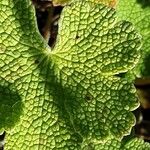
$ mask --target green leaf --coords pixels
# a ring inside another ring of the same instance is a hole
[[[1,130],[13,127],[19,119],[20,115],[22,112],[22,107],[21,98],[18,92],[12,84],[5,81],[5,79],[0,79],[0,130]]]
[[[133,23],[136,28],[141,34],[143,39],[142,48],[142,56],[141,60],[137,66],[132,72],[133,73],[138,77],[145,76],[150,76],[150,66],[149,68],[150,60],[150,1],[148,0],[144,1],[140,0],[120,0],[117,7],[118,15],[118,16],[120,19],[120,20],[124,19],[129,21]]]
[[[136,138],[133,138],[126,141],[126,142],[122,144],[120,149],[127,150],[150,150],[150,144],[146,142],[144,142],[144,140]]]
[[[86,150],[111,150],[109,149],[116,150],[149,150],[150,148],[150,144],[141,139],[135,138],[132,137],[132,138],[127,137],[124,141],[124,139],[121,141],[115,139],[111,139],[106,141],[102,143],[98,142],[100,143],[91,143],[87,145],[83,145],[83,148],[81,149]]]
[[[0,80],[0,86],[4,81],[11,84],[11,88],[20,96],[15,100],[20,102],[22,107],[22,114],[19,122],[17,122],[13,129],[9,130],[5,124],[1,123],[2,128],[7,130],[6,142],[5,149],[9,150],[24,149],[71,149],[75,150],[81,149],[81,145],[86,142],[86,144],[93,142],[95,143],[104,141],[112,137],[119,140],[125,135],[129,134],[132,127],[135,123],[135,118],[131,112],[139,106],[139,105],[133,84],[124,78],[120,78],[118,74],[126,72],[134,67],[139,59],[139,50],[141,43],[140,37],[129,22],[125,21],[117,22],[116,17],[115,10],[107,7],[101,4],[97,4],[87,1],[77,1],[68,6],[63,10],[59,24],[59,35],[55,47],[51,50],[45,43],[38,31],[35,18],[35,13],[29,0],[0,0],[0,7],[0,77],[5,80]],[[10,99],[12,99],[14,94],[10,92]],[[0,108],[2,108],[3,101],[0,101]],[[9,126],[13,126],[12,122]]]
[[[97,3],[101,3],[113,8],[116,7],[117,1],[118,0],[90,0],[93,2]]]

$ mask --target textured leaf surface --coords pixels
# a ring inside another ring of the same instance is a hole
[[[14,87],[13,85],[7,82],[3,79],[1,79],[0,82],[1,83],[0,86],[0,130],[3,130],[3,128],[10,128],[14,126],[15,124],[19,119],[20,115],[22,112],[22,107],[21,98],[18,92]]]
[[[146,142],[143,142],[145,141],[137,138],[133,138],[129,140],[128,140],[124,143],[122,144],[120,149],[127,150],[150,150],[150,144]]]
[[[34,17],[35,17],[34,11],[29,0],[0,0],[0,77],[4,80],[0,80],[0,86],[9,88],[8,93],[10,97],[1,96],[7,99],[11,99],[12,103],[8,103],[8,106],[14,106],[14,100],[13,93],[17,93],[16,102],[20,104],[19,107],[20,113],[16,108],[14,113],[19,115],[16,118],[22,113],[20,120],[13,129],[8,130],[11,126],[15,125],[11,121],[11,117],[7,117],[10,122],[9,126],[2,122],[0,127],[7,130],[6,143],[6,150],[32,149],[46,150],[53,149],[71,149],[76,150],[80,149],[83,144],[87,145],[92,142],[99,143],[99,141],[106,140],[112,137],[119,139],[130,132],[131,128],[135,122],[134,116],[130,111],[134,110],[139,104],[136,97],[134,85],[123,78],[117,77],[118,73],[126,72],[134,67],[139,59],[140,37],[135,31],[133,27],[129,22],[123,21],[117,22],[115,12],[112,8],[86,1],[77,1],[64,9],[59,24],[59,35],[53,52],[44,42],[38,32]],[[0,111],[7,106],[1,99]]]
[[[117,0],[90,0],[93,2],[98,3],[102,3],[113,8],[116,6],[117,2]]]
[[[150,62],[150,1],[148,0],[144,1],[146,0],[120,0],[118,4],[117,11],[118,11],[118,15],[121,20],[124,19],[129,21],[133,23],[138,31],[142,34],[143,41],[142,50],[142,57],[140,62],[138,66],[132,71],[134,72],[136,76],[150,76],[150,66],[149,68]]]
[[[83,150],[111,150],[109,149],[114,150],[150,150],[150,144],[145,142],[143,142],[145,141],[137,138],[129,138],[129,137],[125,140],[124,138],[121,142],[115,139],[112,139],[107,141],[103,143],[96,144],[94,143],[90,143],[89,145],[85,145],[83,146]]]

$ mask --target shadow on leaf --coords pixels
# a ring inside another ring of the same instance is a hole
[[[6,82],[2,82],[5,83],[2,85],[1,83],[0,88],[0,130],[6,130],[13,127],[19,119],[22,111],[22,107],[21,98],[18,93],[17,91],[11,83]],[[4,79],[2,80],[4,81]]]
[[[143,8],[148,7],[150,7],[150,0],[137,0],[137,3],[141,4]]]
[[[150,66],[149,68],[150,60],[150,54],[147,54],[145,58],[144,59],[144,70],[142,70],[144,76],[150,76]]]

